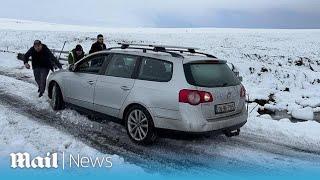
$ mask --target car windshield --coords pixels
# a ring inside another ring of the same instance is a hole
[[[240,84],[240,81],[228,66],[227,64],[223,63],[190,63],[184,65],[184,69],[186,78],[189,84],[202,87],[222,87],[235,86]]]

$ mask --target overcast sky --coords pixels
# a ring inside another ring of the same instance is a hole
[[[13,18],[18,19],[43,21],[57,23],[83,25],[89,25],[109,27],[229,27],[252,28],[320,28],[320,0],[219,0],[49,0],[0,0],[0,17],[5,18]]]

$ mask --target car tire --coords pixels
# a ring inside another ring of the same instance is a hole
[[[64,109],[64,104],[65,106],[63,99],[63,98],[59,85],[56,83],[54,83],[54,84],[51,91],[52,92],[51,105],[54,111],[55,110],[60,110]]]
[[[132,106],[127,112],[124,119],[127,132],[128,135],[132,141],[138,144],[147,145],[151,144],[155,142],[157,138],[157,135],[156,130],[154,126],[153,120],[149,112],[144,108],[140,106]]]

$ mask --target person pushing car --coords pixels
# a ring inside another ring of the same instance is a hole
[[[77,45],[76,45],[75,49],[74,49],[69,53],[68,60],[69,65],[74,64],[80,60],[85,56],[85,54],[81,45],[79,44]]]
[[[102,34],[99,34],[97,37],[97,42],[94,43],[94,45],[93,43],[89,52],[89,54],[91,54],[95,52],[101,51],[106,49],[106,45],[104,43],[104,38]]]
[[[57,68],[62,69],[62,65],[60,63],[52,53],[48,47],[39,40],[35,40],[33,46],[27,52],[24,56],[24,64],[27,69],[30,69],[29,60],[30,57],[32,57],[31,62],[32,60],[32,67],[36,83],[37,83],[38,87],[39,98],[40,97],[42,97],[45,91],[47,77],[50,70],[55,71],[53,70]]]

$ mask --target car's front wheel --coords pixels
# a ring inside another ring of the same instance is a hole
[[[125,117],[125,123],[128,135],[129,135],[130,139],[136,143],[141,144],[149,144],[153,143],[156,139],[157,138],[156,131],[152,118],[149,112],[143,108],[139,106],[133,106],[132,109],[131,107]]]
[[[64,109],[64,103],[62,94],[59,86],[57,85],[59,84],[54,83],[54,85],[52,87],[52,92],[51,105],[54,111],[55,110],[60,110]]]

